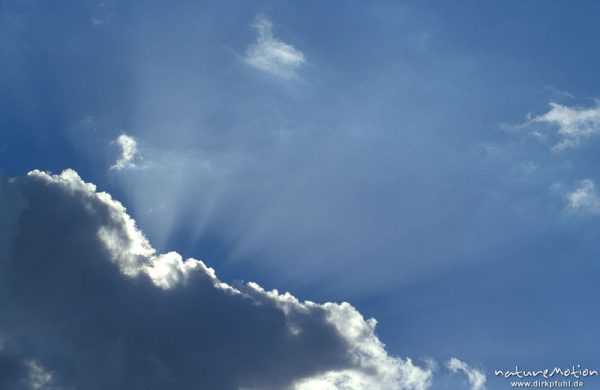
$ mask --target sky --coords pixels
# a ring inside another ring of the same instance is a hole
[[[600,34],[600,4],[593,1],[338,2],[42,0],[4,0],[0,2],[0,274],[0,308],[0,385],[10,389],[266,389],[508,389],[511,380],[495,376],[495,371],[579,366],[600,371],[600,312],[597,307],[600,245],[600,158]],[[585,378],[586,387],[598,386],[599,377]]]

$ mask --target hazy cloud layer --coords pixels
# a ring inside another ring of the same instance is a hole
[[[270,73],[283,78],[293,78],[297,76],[297,71],[300,66],[305,63],[305,58],[303,53],[294,47],[275,38],[272,32],[272,23],[267,19],[263,17],[259,17],[255,21],[253,25],[257,33],[256,41],[248,47],[245,57],[246,62],[253,67]]]
[[[187,389],[200,386],[204,389],[423,389],[430,387],[431,369],[416,367],[410,360],[389,356],[375,334],[375,319],[366,320],[349,304],[301,302],[288,293],[266,291],[254,283],[231,286],[220,281],[213,270],[199,260],[182,258],[178,253],[157,254],[121,204],[81,179],[75,171],[66,170],[60,176],[34,171],[15,181],[3,180],[0,189],[0,207],[22,210],[4,219],[0,232],[3,252],[0,264],[0,307],[4,314],[0,319],[0,386],[9,389]]]

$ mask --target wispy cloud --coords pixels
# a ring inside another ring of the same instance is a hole
[[[121,155],[120,157],[110,169],[122,170],[120,169],[135,167],[135,160],[138,154],[137,147],[137,143],[136,139],[126,134],[122,134],[113,142],[119,145],[121,149]]]
[[[486,378],[485,374],[481,371],[470,366],[464,362],[456,358],[451,358],[447,363],[448,369],[455,373],[460,372],[464,373],[467,377],[467,379],[471,387],[471,390],[484,390],[485,388]]]
[[[51,389],[54,387],[50,387],[53,381],[53,375],[47,371],[42,367],[34,360],[29,361],[25,362],[25,366],[26,366],[28,370],[28,374],[27,383],[31,389]]]
[[[560,138],[559,143],[554,146],[553,150],[560,151],[572,147],[580,145],[582,141],[595,135],[600,134],[600,103],[597,102],[595,106],[586,108],[578,107],[571,107],[552,102],[549,111],[542,115],[530,117],[526,124],[545,124],[557,128],[557,134]],[[540,134],[539,129],[532,134]]]
[[[258,17],[253,24],[253,26],[257,33],[256,41],[249,46],[244,59],[251,66],[255,68],[283,78],[289,79],[297,77],[297,71],[300,66],[305,63],[305,57],[303,53],[291,45],[283,42],[273,36],[272,29],[272,23],[267,19],[263,17]]]
[[[586,179],[581,181],[579,187],[573,191],[567,194],[568,207],[571,211],[584,214],[600,214],[600,197],[596,191],[595,186],[592,180]]]

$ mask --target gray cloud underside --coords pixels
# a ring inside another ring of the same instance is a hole
[[[267,291],[253,283],[231,286],[221,282],[203,262],[192,259],[183,260],[178,253],[157,254],[121,204],[82,180],[73,170],[67,170],[58,176],[35,171],[20,179],[0,179],[0,210],[3,214],[0,230],[0,343],[0,389],[128,389],[388,389],[427,389],[431,381],[431,370],[415,366],[410,360],[389,356],[375,334],[375,320],[366,320],[349,304],[301,302],[289,294]]]

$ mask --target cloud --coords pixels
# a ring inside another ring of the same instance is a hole
[[[466,375],[472,390],[485,390],[486,377],[483,372],[468,365],[464,362],[456,358],[451,358],[447,363],[448,369],[455,373],[462,372]]]
[[[307,389],[427,389],[431,383],[432,370],[417,366],[410,360],[389,355],[375,333],[376,320],[366,319],[350,304],[302,302],[290,294],[268,291],[253,283],[229,285],[219,280],[214,270],[199,260],[182,258],[177,252],[158,254],[120,203],[82,180],[74,170],[67,170],[58,176],[35,170],[22,179],[0,181],[0,209],[18,205],[20,211],[5,218],[0,240],[5,247],[0,262],[0,370],[0,385],[10,389],[145,389]]]
[[[290,79],[297,77],[297,71],[300,66],[305,63],[305,59],[304,55],[301,51],[290,45],[279,40],[273,36],[271,22],[264,18],[260,17],[255,20],[253,26],[257,33],[256,41],[248,47],[244,59],[251,66],[255,68],[283,78]]]
[[[37,362],[33,361],[28,361],[24,363],[28,369],[28,378],[26,383],[33,389],[38,389],[49,390],[54,387],[52,387],[53,378],[51,374],[46,371],[43,367],[39,366]]]
[[[137,143],[136,139],[126,134],[122,134],[113,142],[119,145],[121,149],[121,155],[120,157],[110,169],[122,170],[120,169],[135,167],[135,159],[138,154],[137,149]]]
[[[538,123],[545,124],[557,127],[557,133],[561,141],[552,148],[558,151],[577,146],[584,140],[600,133],[600,104],[596,104],[596,106],[588,108],[570,107],[554,103],[550,103],[550,110],[543,115],[531,117],[527,123],[530,124]],[[533,134],[542,134],[538,131]]]
[[[600,197],[596,191],[595,186],[592,180],[586,179],[581,181],[579,187],[573,191],[567,194],[568,208],[572,211],[585,214],[596,214],[600,213]]]

